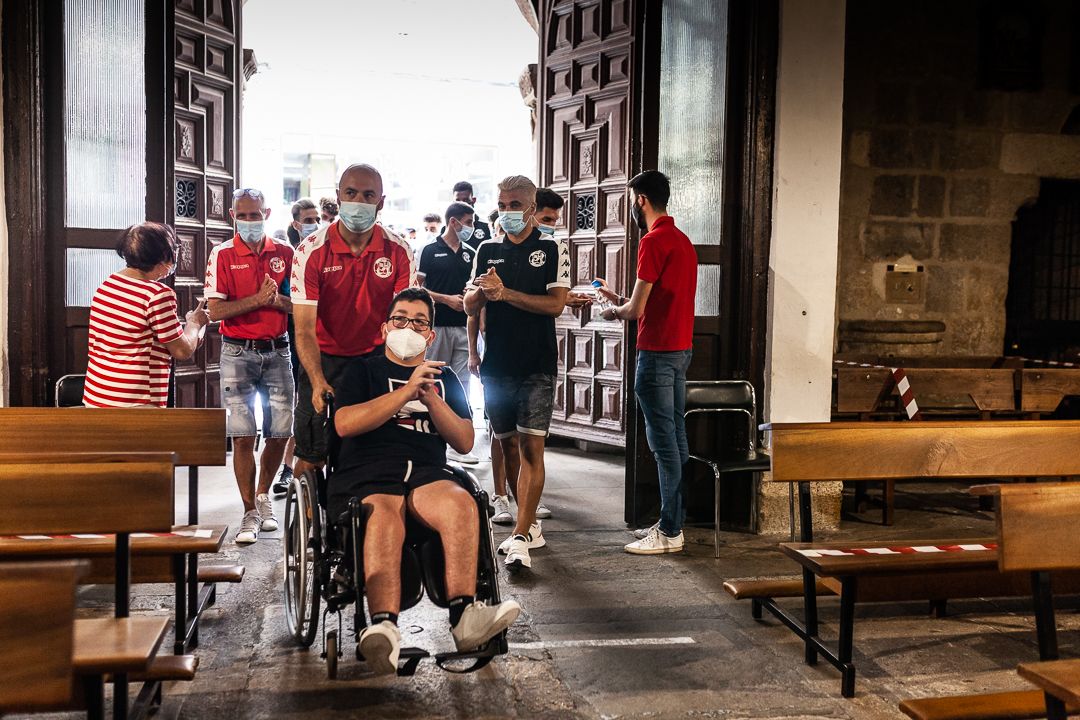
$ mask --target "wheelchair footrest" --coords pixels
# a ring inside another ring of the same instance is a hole
[[[436,654],[434,660],[437,666],[444,671],[461,674],[470,673],[481,669],[490,663],[495,657],[506,653],[508,649],[505,632],[492,638],[483,646],[474,651],[460,652],[449,652]],[[449,664],[468,660],[474,660],[471,664],[460,668]]]
[[[399,661],[398,676],[414,676],[418,665],[421,660],[431,657],[429,652],[420,648],[407,647],[401,649],[399,655]]]

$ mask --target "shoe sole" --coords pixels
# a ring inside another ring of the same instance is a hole
[[[536,512],[535,517],[542,520],[545,519],[549,519],[552,517],[552,513],[549,511],[545,513]]]
[[[503,515],[497,515],[492,518],[492,523],[500,525],[512,525],[515,521],[512,515],[508,514]]]
[[[370,670],[377,675],[397,674],[397,664],[391,661],[391,656],[393,649],[393,644],[385,635],[377,634],[371,634],[361,639],[360,646],[360,651]]]
[[[272,532],[276,531],[280,527],[276,519],[272,521],[264,521],[261,525],[260,530],[266,532]]]
[[[539,541],[528,541],[527,544],[528,549],[532,550],[544,547],[546,546],[546,541],[541,534]],[[508,554],[508,548],[504,549],[501,545],[497,550],[497,554],[504,555]]]
[[[684,550],[684,546],[674,547],[645,549],[639,548],[631,548],[625,545],[624,549],[627,553],[639,555],[654,555],[680,552]]]
[[[257,540],[259,536],[256,535],[250,539],[242,538],[238,537],[234,538],[234,543],[242,545],[247,545],[254,544]]]
[[[459,643],[455,637],[455,643],[459,652],[467,652],[477,649],[489,640],[504,631],[516,620],[520,613],[520,606],[508,608],[505,613],[496,616],[492,624],[484,633],[480,633],[473,637],[463,638]]]
[[[517,572],[524,568],[531,569],[531,559],[526,559],[519,556],[512,560],[509,559],[504,563],[509,572]]]

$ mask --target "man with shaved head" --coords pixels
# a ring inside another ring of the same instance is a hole
[[[299,374],[294,429],[297,462],[294,470],[297,476],[313,466],[322,466],[327,453],[327,431],[321,416],[325,409],[324,393],[334,394],[335,386],[350,359],[368,353],[383,343],[381,328],[393,296],[415,283],[412,252],[407,242],[375,221],[385,199],[381,174],[371,165],[353,164],[346,169],[338,182],[338,219],[305,239],[296,249],[291,280],[297,348],[302,367]]]

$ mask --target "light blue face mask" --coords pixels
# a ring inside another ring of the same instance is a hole
[[[499,211],[499,221],[501,226],[508,234],[516,236],[521,234],[524,231],[526,224],[523,218],[525,212],[521,211]]]
[[[474,231],[474,227],[465,226],[463,225],[460,229],[456,231],[459,242],[463,243],[468,241],[473,235]]]
[[[541,233],[547,236],[552,237],[554,236],[556,229],[554,226],[546,225],[538,225],[538,228]]]
[[[264,232],[264,223],[262,220],[254,221],[248,221],[236,220],[236,229],[241,239],[250,244],[258,243],[263,238]]]
[[[372,228],[375,223],[377,212],[377,205],[354,202],[341,202],[339,206],[339,218],[348,230],[355,233],[362,233]]]
[[[301,239],[304,239],[318,230],[320,224],[316,223],[302,223],[300,230],[300,235]]]

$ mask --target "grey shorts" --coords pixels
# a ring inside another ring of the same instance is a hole
[[[254,437],[257,433],[254,404],[257,395],[262,397],[263,431],[264,438],[289,438],[292,434],[293,422],[294,389],[289,348],[264,351],[249,350],[230,343],[222,343],[220,361],[220,381],[222,404],[226,411],[226,433],[228,437]]]
[[[509,437],[516,432],[531,435],[548,436],[553,409],[555,386],[555,376],[538,373],[522,377],[484,377],[483,381],[486,413],[495,436],[500,439]]]

